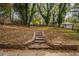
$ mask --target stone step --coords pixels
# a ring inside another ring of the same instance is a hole
[[[43,36],[37,35],[39,36],[34,35],[37,37],[42,38],[46,38],[42,35]]]
[[[43,40],[34,40],[34,43],[45,43],[47,41]]]
[[[35,33],[35,36],[42,36],[42,33]]]
[[[52,48],[45,43],[35,43],[28,46],[28,48],[34,49],[45,48]]]
[[[30,46],[29,44],[29,48],[49,48],[49,44],[48,46],[46,43],[45,37],[44,37],[42,32],[41,31],[38,31],[34,32],[35,37],[34,35],[34,40]]]
[[[42,34],[42,32],[40,31],[34,33],[38,34]]]
[[[29,46],[28,47],[28,48],[33,49],[46,49],[59,50],[78,50],[78,45],[61,45],[63,46],[57,45],[53,45],[51,46],[45,43],[40,44],[42,43],[35,43]]]
[[[36,37],[35,40],[45,40],[45,38],[42,38]]]
[[[36,33],[41,33],[41,31],[37,31]]]
[[[46,38],[43,37],[35,37],[35,40],[42,40]]]
[[[34,35],[37,36],[42,36],[44,35],[36,34]]]
[[[53,45],[51,46],[50,47],[54,50],[77,50],[78,45]]]

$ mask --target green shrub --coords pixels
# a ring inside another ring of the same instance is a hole
[[[79,32],[79,23],[76,23],[74,26],[74,30],[78,32]]]

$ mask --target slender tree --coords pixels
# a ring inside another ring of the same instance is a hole
[[[39,11],[42,17],[45,21],[46,25],[48,25],[50,21],[52,8],[53,8],[54,4],[49,3],[51,4],[47,3],[45,4],[43,4],[37,5]]]
[[[76,19],[79,20],[79,3],[75,3],[77,4],[74,4],[73,8],[71,9],[72,11],[71,12],[73,13],[73,17],[74,17],[78,18]]]
[[[19,3],[15,3],[17,4],[14,4],[14,11],[18,11],[20,15],[20,19],[21,18],[24,25],[27,25],[27,19],[28,17],[27,16],[28,12],[27,14],[28,10],[27,12],[28,6],[28,4]]]
[[[2,16],[1,14],[0,17],[4,17],[4,20],[3,20],[0,19],[3,23],[4,25],[4,21],[6,18],[10,17],[11,10],[10,12],[11,8],[11,5],[8,3],[5,4],[3,3],[0,4],[0,9],[1,11],[0,12],[2,12]]]
[[[33,17],[36,12],[36,7],[35,9],[36,5],[34,2],[32,5],[31,3],[31,7],[29,11],[29,17],[28,21],[28,25],[29,27],[31,22],[33,18]]]
[[[66,8],[67,4],[65,3],[60,3],[59,6],[58,11],[59,9],[58,13],[57,24],[58,22],[58,27],[60,27],[64,18],[66,12]]]
[[[14,4],[15,11],[16,9],[20,14],[21,19],[23,20],[23,24],[29,26],[30,26],[31,20],[32,22],[33,15],[34,15],[36,11],[35,8],[35,4],[31,4],[25,3],[26,4],[20,3],[18,4]]]

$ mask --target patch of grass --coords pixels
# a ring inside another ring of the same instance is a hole
[[[79,33],[77,32],[75,32],[71,30],[64,30],[64,35],[70,39],[79,39]]]
[[[66,33],[74,33],[74,31],[70,30],[63,29],[65,30],[61,29],[60,31]]]
[[[79,33],[71,30],[66,29],[62,30],[64,29],[59,30],[64,33],[63,34],[72,39],[78,39],[79,37]]]
[[[48,27],[34,27],[36,28],[32,28],[32,30],[48,30],[50,28]]]
[[[53,34],[52,35],[54,34],[54,35],[59,36],[61,35],[63,37],[67,39],[77,39],[78,40],[79,39],[79,33],[69,29],[64,29],[64,28],[54,28],[53,26],[50,30],[48,30],[49,33],[50,31],[53,32]],[[54,33],[55,32],[55,34]],[[52,37],[52,36],[51,37]]]

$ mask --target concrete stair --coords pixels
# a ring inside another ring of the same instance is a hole
[[[46,42],[45,38],[42,31],[36,31],[34,35],[34,40],[30,45],[29,43],[28,48],[50,48],[50,47]]]

